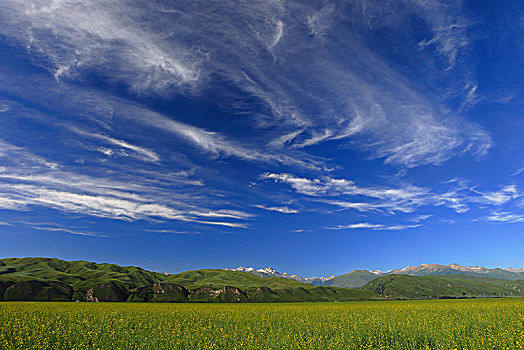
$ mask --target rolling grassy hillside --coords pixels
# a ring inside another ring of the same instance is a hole
[[[211,269],[209,270],[200,270],[188,271],[166,277],[165,282],[182,285],[187,288],[192,290],[205,289],[217,290],[225,286],[233,287],[244,292],[249,300],[262,302],[283,301],[344,301],[377,299],[377,295],[368,291],[353,289],[329,287],[319,287],[293,280],[284,278],[272,277],[262,278],[252,274],[244,272]]]
[[[45,258],[0,259],[0,300],[52,300],[57,301],[78,300],[87,301],[180,302],[257,302],[302,301],[345,301],[382,299],[377,294],[364,290],[327,287],[319,287],[289,279],[273,277],[263,278],[244,272],[217,270],[202,270],[188,271],[173,275],[165,275],[135,267],[123,267],[112,264],[99,264],[83,261],[67,261]]]
[[[456,275],[462,278],[464,276],[489,277],[507,280],[524,280],[524,268],[508,268],[504,269],[500,268],[487,268],[480,266],[463,266],[456,264],[443,265],[437,264],[422,264],[418,266],[410,266],[400,269],[396,269],[385,272],[377,271],[359,270],[355,270],[339,276],[306,278],[292,274],[279,272],[270,267],[260,269],[248,268],[241,266],[235,269],[227,269],[227,270],[248,272],[260,277],[283,277],[318,286],[327,286],[349,288],[359,288],[374,279],[386,275],[397,274],[415,276],[421,276],[432,275],[436,276],[445,275]]]
[[[524,296],[524,280],[512,280],[512,281],[497,279],[490,277],[484,277],[457,275],[427,276],[418,276],[398,275],[394,274],[377,278],[360,288],[364,290],[372,291],[383,296],[404,299],[445,298],[480,297],[495,297]]]
[[[164,276],[162,274],[145,270],[141,268],[132,266],[124,267],[112,264],[97,264],[92,262],[82,261],[67,261],[51,258],[7,258],[0,261],[4,266],[0,266],[0,280],[21,281],[37,280],[54,281],[62,282],[76,288],[90,287],[94,285],[105,284],[115,282],[120,284],[125,287],[136,287],[148,285],[161,282]]]
[[[436,264],[422,264],[416,267],[414,266],[389,271],[388,274],[399,274],[416,276],[437,275],[456,275],[465,276],[488,277],[507,280],[524,280],[524,272],[511,271],[499,268],[490,269],[482,267],[473,267],[461,266],[456,264],[446,265],[447,266]]]
[[[524,296],[524,280],[507,280],[463,274],[416,276],[394,274],[378,277],[369,271],[359,270],[330,279],[331,286],[315,286],[288,278],[270,277],[263,278],[247,272],[211,269],[188,271],[173,275],[166,275],[131,266],[125,267],[112,264],[100,264],[84,261],[68,261],[46,258],[0,259],[0,300],[106,301],[157,302],[275,302],[375,300],[383,298],[415,299],[438,298]],[[350,288],[363,285],[360,289]]]
[[[252,274],[244,272],[220,270],[221,269],[205,269],[199,270],[186,271],[178,274],[166,276],[164,282],[174,283],[179,284],[191,289],[203,287],[219,287],[224,285],[233,286],[243,289],[248,289],[254,287],[270,286],[278,288],[282,288],[311,287],[303,283],[290,279],[274,277],[268,277],[262,278]]]
[[[378,276],[366,270],[355,270],[350,272],[333,278],[328,280],[323,283],[324,286],[331,286],[347,288],[358,288],[373,280],[377,278]]]

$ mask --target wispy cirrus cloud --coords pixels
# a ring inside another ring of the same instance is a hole
[[[27,2],[9,1],[2,2],[2,21],[8,23],[10,28],[4,28],[3,33],[18,40],[25,45],[28,51],[41,58],[41,65],[51,70],[56,80],[77,76],[86,70],[95,69],[100,65],[112,65],[113,69],[107,78],[125,81],[134,89],[151,89],[159,92],[169,87],[190,84],[198,80],[199,74],[194,61],[183,48],[169,47],[160,40],[165,33],[154,33],[136,18],[142,15],[140,10],[129,3],[111,1],[103,3],[92,1],[77,2],[64,0],[52,1],[31,1]]]
[[[155,152],[146,148],[134,145],[129,143],[125,141],[114,138],[107,135],[88,132],[71,126],[70,130],[77,134],[88,137],[98,139],[106,142],[111,145],[112,145],[134,152],[140,159],[151,162],[159,162],[161,157]],[[106,150],[111,156],[112,150],[103,148],[102,150]]]
[[[326,2],[302,1],[251,1],[240,3],[196,0],[192,2],[128,1],[6,0],[0,3],[0,35],[19,49],[19,53],[35,70],[27,70],[16,62],[0,76],[0,88],[19,102],[3,101],[0,108],[16,118],[32,118],[62,133],[57,142],[94,153],[75,160],[77,166],[65,166],[77,149],[52,157],[38,157],[12,145],[4,170],[0,172],[1,206],[19,211],[41,206],[68,212],[121,220],[169,220],[243,228],[256,216],[242,209],[262,202],[210,198],[214,188],[201,177],[184,174],[178,165],[184,163],[184,169],[206,169],[210,180],[224,175],[214,172],[216,164],[240,161],[267,167],[264,179],[284,183],[309,202],[364,213],[411,214],[426,206],[450,208],[457,213],[467,213],[472,205],[505,206],[520,196],[517,186],[507,186],[498,191],[482,192],[457,182],[437,189],[409,184],[363,186],[352,180],[326,175],[338,168],[331,160],[315,156],[318,144],[333,143],[342,157],[346,148],[363,152],[366,158],[377,158],[404,169],[429,164],[438,165],[455,156],[486,154],[494,142],[482,126],[461,116],[463,110],[480,99],[473,69],[467,62],[471,22],[462,15],[461,2],[453,4],[438,0]],[[189,100],[191,105],[217,104],[220,113],[199,115],[183,104]],[[254,205],[259,209],[297,215],[298,209],[265,203]],[[386,31],[395,50],[376,50],[376,35]],[[316,176],[300,177],[289,173],[313,170]],[[121,155],[143,162],[120,165]],[[425,221],[420,214],[411,223]],[[464,103],[447,103],[454,98]],[[412,24],[419,31],[412,35]]]
[[[114,96],[104,94],[93,89],[71,86],[66,90],[55,88],[38,89],[39,82],[47,77],[39,76],[35,77],[26,77],[32,86],[30,91],[18,86],[14,92],[21,95],[30,94],[52,112],[56,107],[54,100],[60,100],[60,107],[69,109],[74,117],[72,122],[67,123],[51,115],[46,115],[31,108],[19,105],[15,112],[18,118],[37,119],[41,122],[83,137],[87,140],[100,140],[100,144],[90,144],[84,148],[92,149],[111,157],[116,151],[109,146],[115,146],[129,152],[134,157],[146,162],[157,163],[161,161],[162,155],[156,150],[133,144],[122,138],[110,136],[115,128],[121,129],[123,125],[130,124],[137,128],[151,130],[151,134],[161,132],[163,136],[173,136],[179,143],[184,142],[212,158],[235,158],[245,161],[278,165],[286,165],[315,170],[323,169],[327,166],[323,160],[295,149],[277,151],[263,142],[249,142],[236,140],[221,132],[209,130],[178,121],[162,113],[157,112],[146,106]],[[0,72],[0,86],[10,91],[16,85],[11,75]],[[82,124],[91,124],[90,127],[82,127]],[[95,127],[101,130],[96,131]]]
[[[262,147],[250,147],[239,142],[233,141],[218,132],[209,131],[179,122],[149,110],[142,109],[137,107],[133,113],[129,113],[128,116],[146,125],[174,134],[204,151],[216,156],[224,155],[222,156],[235,157],[246,161],[261,162],[289,165],[313,169],[319,169],[324,165],[320,161],[301,153],[297,152],[290,154],[286,152],[281,153],[277,153]]]
[[[93,176],[80,174],[62,169],[60,165],[52,163],[25,150],[0,141],[1,150],[0,161],[6,160],[6,166],[0,169],[0,208],[25,211],[34,206],[45,207],[71,213],[128,221],[156,219],[175,220],[185,222],[229,227],[246,228],[246,224],[241,222],[254,216],[239,210],[222,208],[210,209],[202,205],[204,198],[195,194],[188,193],[187,182],[182,183],[182,189],[177,190],[178,176],[170,180],[166,176],[159,182],[149,181],[145,178],[138,182],[136,178],[115,180],[113,170],[106,175]]]
[[[360,186],[351,180],[334,178],[327,176],[320,178],[312,178],[300,177],[286,173],[277,174],[271,173],[265,173],[261,175],[261,179],[287,184],[299,194],[304,195],[306,200],[336,206],[343,209],[349,209],[361,212],[381,212],[386,214],[405,213],[412,213],[423,207],[447,207],[460,214],[467,213],[472,205],[489,205],[499,207],[521,197],[521,192],[516,185],[505,185],[501,190],[484,193],[479,191],[464,181],[455,179],[448,181],[450,187],[445,190],[436,191],[429,188],[408,184],[398,187],[390,187],[382,186],[370,187]],[[412,217],[412,221],[419,222],[427,219],[433,215],[423,214]],[[492,221],[496,221],[497,216],[492,216]]]
[[[524,167],[522,167],[512,174],[511,175],[512,177],[515,176],[519,175],[523,173],[524,173]]]
[[[416,228],[421,226],[420,224],[412,225],[393,225],[375,224],[366,222],[357,223],[346,225],[340,225],[333,227],[326,227],[326,229],[333,230],[337,230],[360,229],[366,229],[377,230],[394,231],[403,230],[412,228]]]
[[[93,73],[118,85],[123,85],[140,94],[204,96],[208,93],[220,95],[225,107],[234,113],[253,115],[253,130],[263,130],[265,141],[277,150],[281,147],[303,149],[325,142],[345,142],[348,146],[362,150],[389,163],[410,167],[426,164],[439,164],[454,156],[468,153],[484,155],[492,144],[489,134],[480,126],[460,117],[428,90],[417,88],[432,80],[418,81],[414,77],[448,74],[455,77],[461,54],[469,44],[466,19],[462,18],[460,4],[450,5],[443,1],[422,2],[362,1],[346,3],[284,2],[253,1],[237,4],[214,1],[195,1],[190,4],[158,1],[133,3],[109,1],[102,3],[95,1],[72,2],[64,0],[24,1],[5,0],[1,5],[2,12],[0,33],[26,47],[33,62],[49,70],[57,80],[86,81]],[[145,117],[144,122],[161,126],[209,152],[234,156],[249,161],[275,161],[284,164],[308,164],[286,154],[269,154],[268,149],[255,151],[218,133],[162,118],[149,122]],[[385,58],[373,49],[366,35],[386,28],[410,53],[417,46],[436,59],[443,56],[449,66],[448,73],[436,70],[415,54],[410,60],[417,63],[403,67],[408,73],[412,66],[425,67],[424,74],[402,74]],[[414,16],[427,25],[427,38],[420,42],[410,35],[405,19]],[[459,93],[472,95],[470,89]],[[455,89],[455,84],[443,89]],[[470,82],[463,85],[476,86]]]
[[[416,222],[420,222],[428,219],[434,215],[424,214],[426,215],[419,215],[411,219],[412,221]]]
[[[9,106],[6,102],[2,101],[0,101],[0,113],[3,113],[9,111]]]
[[[496,211],[485,217],[486,220],[494,222],[505,223],[515,223],[524,222],[524,215],[521,214],[517,214],[509,212],[500,212]]]
[[[522,195],[518,189],[516,185],[509,185],[502,188],[501,190],[492,192],[484,193],[480,193],[483,201],[487,203],[497,205],[501,205],[518,198]]]
[[[0,209],[26,210],[31,206],[39,206],[51,208],[67,212],[85,215],[129,221],[152,218],[156,218],[212,225],[244,228],[248,225],[241,223],[202,220],[202,218],[222,218],[244,219],[248,214],[240,216],[218,210],[217,212],[175,209],[166,204],[158,203],[158,199],[133,194],[131,199],[107,195],[91,195],[83,193],[75,193],[45,189],[36,186],[12,184],[7,186],[0,183]]]
[[[75,230],[70,229],[61,227],[56,227],[42,226],[32,225],[28,227],[30,227],[33,229],[42,231],[57,232],[64,232],[70,234],[83,236],[96,237],[100,237],[104,238],[109,236],[102,234],[96,233],[83,231]]]
[[[174,234],[189,235],[196,235],[201,234],[200,232],[196,231],[181,231],[166,229],[149,229],[145,231],[147,232],[160,233]]]
[[[321,199],[317,202],[336,206],[343,209],[353,209],[362,212],[380,211],[387,208],[389,206],[381,203],[377,204],[362,202],[349,201],[341,200]],[[401,211],[411,212],[412,211],[407,208]],[[395,207],[390,206],[389,205],[390,209],[394,209]],[[396,208],[399,209],[398,205]]]
[[[299,213],[299,210],[290,208],[286,206],[280,207],[260,205],[254,205],[254,207],[265,210],[269,211],[273,211],[282,213],[287,214],[295,214]]]
[[[429,189],[410,185],[400,188],[372,187],[365,187],[359,186],[350,180],[327,177],[316,179],[312,179],[300,177],[285,173],[281,174],[265,173],[260,177],[265,180],[272,180],[290,185],[297,193],[316,198],[315,201],[337,206],[348,209],[354,209],[360,211],[378,211],[382,210],[391,211],[412,212],[418,207],[426,203],[427,198],[431,196],[431,192]],[[364,201],[351,201],[343,198],[348,198],[351,197],[366,197],[379,201],[371,202],[368,200]]]

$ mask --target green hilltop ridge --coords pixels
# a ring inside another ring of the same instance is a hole
[[[309,284],[289,279],[277,277],[271,277],[263,278],[246,272],[230,271],[215,269],[201,270],[188,271],[166,277],[166,282],[182,285],[189,289],[194,290],[204,289],[207,290],[216,290],[225,286],[233,287],[244,292],[249,300],[260,302],[289,301],[343,301],[366,300],[376,299],[379,297],[374,293],[356,289],[313,286]],[[194,299],[194,301],[202,301],[199,299]],[[205,299],[204,301],[213,301]]]
[[[489,277],[507,280],[524,280],[524,269],[506,269],[496,268],[490,269],[479,266],[461,266],[457,264],[444,265],[436,264],[422,264],[416,267],[411,266],[401,269],[396,269],[388,272],[387,274],[400,274],[416,276],[437,275],[459,275],[483,277]]]
[[[524,280],[524,268],[509,268],[505,269],[499,268],[495,268],[491,269],[480,266],[463,266],[456,264],[445,265],[435,264],[422,264],[418,266],[409,266],[402,269],[396,269],[385,272],[375,270],[371,271],[365,270],[354,270],[343,275],[327,277],[316,277],[306,278],[299,276],[286,273],[281,273],[271,268],[256,269],[252,268],[240,267],[236,269],[227,269],[234,271],[244,271],[262,277],[283,277],[316,285],[349,288],[359,288],[371,281],[379,277],[387,275],[398,274],[414,276],[439,275],[456,275],[460,277],[474,276],[479,277],[489,277],[506,280]]]
[[[86,301],[172,302],[272,302],[376,300],[383,298],[372,292],[364,290],[329,287],[318,287],[289,279],[273,277],[263,278],[244,272],[217,270],[202,270],[188,271],[173,275],[166,275],[131,266],[125,267],[112,264],[100,264],[84,261],[67,261],[50,258],[9,258],[0,260],[0,300],[69,301],[73,300]]]
[[[328,280],[323,283],[324,286],[331,286],[347,288],[358,288],[373,280],[377,278],[378,276],[369,271],[365,270],[354,270],[350,272],[333,278]]]
[[[395,274],[379,277],[364,285],[361,289],[374,292],[385,297],[401,299],[454,298],[468,298],[524,296],[524,280],[505,280],[489,277],[467,276],[462,275],[414,276]]]
[[[217,269],[202,269],[167,275],[146,270],[139,267],[81,261],[67,261],[50,258],[0,258],[0,301],[103,301],[154,302],[294,302],[382,300],[386,299],[467,298],[524,296],[524,280],[514,278],[522,273],[496,269],[490,270],[482,268],[456,267],[437,265],[425,265],[390,271],[389,274],[359,270],[328,279],[320,287],[290,278],[273,276],[263,277],[248,272]],[[454,270],[452,274],[440,274],[450,269]]]

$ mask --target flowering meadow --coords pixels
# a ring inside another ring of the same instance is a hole
[[[395,301],[337,303],[227,304],[70,303],[32,302],[0,302],[0,349],[520,349],[524,348],[524,299],[476,299],[469,300]]]

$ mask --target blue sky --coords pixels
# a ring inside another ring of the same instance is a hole
[[[306,276],[340,274],[359,268],[385,270],[423,263],[454,263],[492,267],[524,267],[524,225],[523,6],[517,2],[412,0],[296,1],[144,1],[2,0],[0,8],[0,257],[42,256],[110,262],[172,272],[209,267],[266,266]]]

